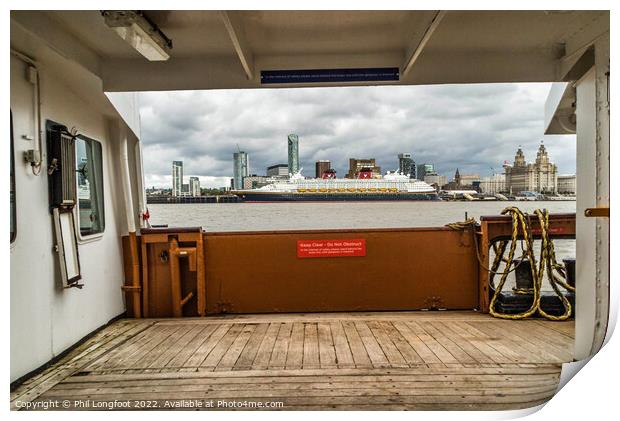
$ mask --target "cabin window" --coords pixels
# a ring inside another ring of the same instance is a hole
[[[15,177],[14,158],[14,145],[13,130],[13,126],[12,111],[10,114],[10,242],[12,243],[15,241],[17,232],[16,219]]]
[[[76,174],[78,205],[78,220],[79,232],[81,237],[102,233],[105,227],[103,187],[103,174],[102,147],[100,142],[80,135],[75,139],[76,157]]]

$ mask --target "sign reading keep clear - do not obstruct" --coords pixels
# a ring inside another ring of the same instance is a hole
[[[297,240],[297,258],[303,258],[339,257],[353,257],[366,256],[366,239],[336,239],[332,240]]]

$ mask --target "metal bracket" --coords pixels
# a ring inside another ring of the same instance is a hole
[[[584,212],[584,216],[587,217],[605,217],[609,218],[609,207],[596,207],[592,208],[586,208]]]

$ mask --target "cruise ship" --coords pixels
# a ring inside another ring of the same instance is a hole
[[[422,181],[410,178],[410,176],[396,171],[387,173],[383,178],[372,178],[372,173],[370,169],[361,169],[357,179],[338,179],[327,174],[317,179],[307,179],[299,172],[292,175],[288,180],[274,183],[255,189],[231,191],[245,202],[307,201],[387,201],[408,200],[439,200],[436,190],[428,184]]]

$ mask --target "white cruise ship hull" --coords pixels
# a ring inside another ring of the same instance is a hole
[[[284,201],[288,202],[331,201],[399,201],[439,200],[438,195],[432,192],[343,192],[306,192],[302,193],[298,192],[266,192],[257,190],[255,191],[239,191],[233,192],[244,202],[280,202]]]

